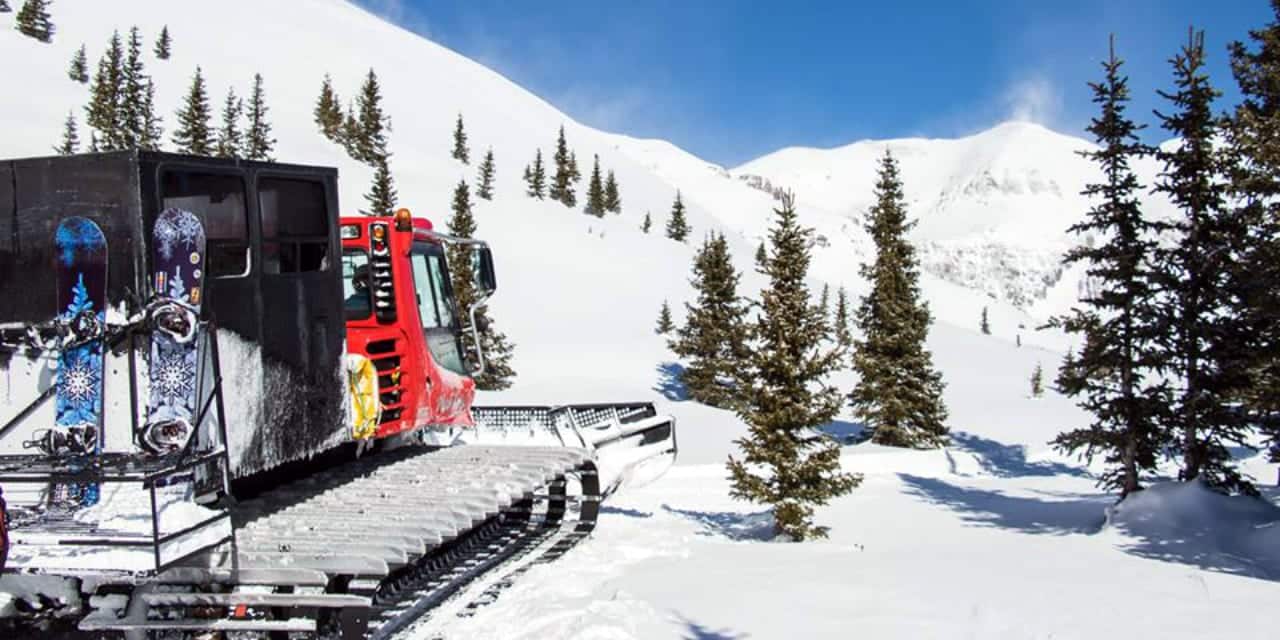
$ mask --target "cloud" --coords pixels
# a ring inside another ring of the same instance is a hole
[[[1034,74],[1017,81],[1007,88],[1002,98],[1005,109],[1004,115],[1006,119],[1031,122],[1048,127],[1056,125],[1063,115],[1064,105],[1063,95],[1049,78],[1042,74]]]

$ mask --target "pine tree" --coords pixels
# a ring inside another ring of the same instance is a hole
[[[570,154],[568,164],[568,169],[570,185],[575,186],[581,182],[582,176],[576,158],[576,151],[571,151]],[[574,189],[570,187],[569,192],[572,196]]]
[[[71,155],[77,153],[79,148],[79,138],[76,120],[73,112],[69,112],[65,122],[62,143],[53,149],[60,155]]]
[[[240,130],[239,123],[244,106],[243,101],[236,96],[233,88],[229,90],[224,102],[222,114],[222,124],[217,134],[217,141],[215,151],[216,157],[229,158],[236,158],[240,157],[243,144],[243,134]]]
[[[1115,54],[1113,41],[1108,60],[1103,63],[1104,80],[1090,83],[1094,102],[1101,109],[1088,128],[1095,138],[1099,149],[1081,154],[1096,163],[1105,181],[1088,185],[1083,193],[1095,203],[1084,220],[1069,228],[1072,233],[1104,239],[1096,246],[1081,245],[1066,253],[1064,263],[1085,265],[1092,287],[1082,301],[1086,305],[1050,323],[1084,339],[1079,360],[1071,353],[1059,372],[1057,385],[1067,396],[1080,398],[1079,405],[1094,415],[1091,425],[1057,435],[1052,444],[1071,455],[1082,451],[1086,461],[1101,455],[1109,467],[1100,477],[1100,484],[1109,489],[1118,488],[1124,496],[1141,489],[1140,473],[1154,469],[1161,443],[1158,415],[1166,402],[1150,346],[1150,327],[1158,310],[1151,286],[1155,226],[1143,218],[1138,197],[1146,191],[1138,182],[1130,164],[1151,152],[1137,136],[1141,128],[1125,114],[1130,97],[1127,78],[1121,74],[1122,62]]]
[[[168,60],[171,56],[171,37],[166,24],[159,35],[154,48],[154,53],[157,59],[162,60]]]
[[[493,151],[490,147],[486,153],[479,168],[479,184],[477,190],[477,196],[482,199],[487,200],[492,200],[493,196],[493,185],[496,171]]]
[[[358,113],[358,119],[350,115],[344,140],[352,157],[373,167],[375,171],[373,183],[365,197],[369,207],[365,214],[370,215],[391,215],[394,210],[397,196],[389,166],[390,155],[387,134],[390,129],[389,117],[382,110],[380,85],[374,70],[370,69],[356,102],[356,106],[348,113]]]
[[[333,88],[330,74],[325,74],[320,95],[313,113],[315,122],[326,139],[339,144],[342,140],[344,116],[340,100]]]
[[[1158,244],[1153,252],[1155,289],[1168,311],[1151,330],[1168,340],[1159,341],[1154,358],[1167,366],[1176,386],[1167,423],[1179,434],[1173,445],[1182,458],[1181,479],[1200,479],[1222,490],[1255,493],[1257,489],[1234,468],[1228,444],[1246,446],[1249,429],[1247,418],[1235,405],[1251,386],[1248,323],[1235,306],[1232,264],[1244,259],[1246,225],[1226,207],[1226,184],[1218,178],[1226,169],[1222,154],[1213,147],[1220,128],[1212,110],[1214,99],[1220,95],[1210,84],[1204,66],[1203,32],[1191,31],[1189,41],[1173,59],[1176,90],[1159,94],[1173,105],[1172,114],[1156,113],[1166,130],[1182,142],[1175,148],[1157,151],[1156,157],[1164,166],[1154,191],[1165,194],[1183,213],[1169,226],[1175,245]]]
[[[685,218],[685,206],[682,200],[681,192],[677,191],[676,197],[672,207],[671,213],[666,226],[666,237],[682,243],[692,231]]]
[[[594,159],[594,164],[587,192],[587,199],[585,209],[586,214],[603,217],[606,208],[604,187],[603,186],[599,163],[599,158],[597,154]]]
[[[1038,361],[1031,375],[1030,382],[1031,393],[1032,397],[1039,397],[1043,395],[1043,372],[1041,364]]]
[[[48,9],[52,0],[26,0],[15,16],[15,28],[24,35],[45,43],[50,43],[55,32]]]
[[[842,349],[846,351],[852,349],[853,339],[850,329],[850,313],[847,294],[843,286],[837,290],[837,299],[833,321],[835,342]]]
[[[650,233],[652,225],[652,221],[650,212],[646,211],[641,227],[642,232],[646,234]]]
[[[155,151],[160,149],[163,136],[163,130],[161,118],[155,109],[155,87],[154,82],[151,78],[147,78],[142,103],[143,129],[139,132],[140,136],[138,142],[141,149],[149,151]]]
[[[249,103],[246,115],[248,120],[244,140],[244,155],[246,159],[258,161],[273,161],[272,154],[277,140],[271,136],[272,126],[267,118],[268,107],[265,102],[265,93],[261,74],[255,74]],[[381,164],[386,165],[386,159],[381,157]],[[385,166],[380,168],[386,170]]]
[[[736,388],[732,380],[739,364],[747,358],[746,331],[747,308],[736,292],[740,277],[734,268],[727,241],[723,235],[712,233],[705,241],[694,259],[692,284],[697,294],[696,304],[685,303],[686,319],[670,346],[673,352],[689,361],[680,378],[692,399],[718,408],[735,408]]]
[[[988,315],[988,307],[984,306],[982,309],[980,321],[980,330],[985,335],[990,335],[991,332]]]
[[[86,48],[83,44],[77,51],[72,60],[68,72],[69,78],[74,81],[83,84],[89,83],[89,75],[87,69],[87,55]]]
[[[457,160],[461,161],[464,165],[469,163],[469,149],[467,145],[467,135],[465,132],[462,114],[458,113],[455,129],[453,133],[453,142],[452,157]]]
[[[757,271],[764,273],[767,268],[768,258],[765,242],[763,240],[758,247],[754,258]]]
[[[1248,366],[1254,384],[1243,396],[1244,404],[1270,440],[1270,461],[1280,463],[1280,357],[1280,291],[1273,284],[1280,281],[1280,179],[1280,87],[1275,80],[1280,77],[1280,4],[1272,2],[1274,20],[1262,29],[1250,31],[1250,38],[1258,49],[1252,51],[1241,42],[1233,42],[1229,47],[1232,71],[1242,98],[1226,124],[1225,135],[1232,158],[1229,192],[1236,203],[1236,213],[1247,228],[1247,245],[1232,277],[1241,307],[1239,314],[1248,327],[1252,339],[1248,346],[1254,357]]]
[[[510,362],[513,355],[514,347],[503,333],[496,331],[485,307],[476,309],[475,319],[484,359],[484,371],[475,377],[477,388],[484,390],[500,390],[510,387],[515,374]],[[472,270],[471,248],[463,245],[456,244],[449,247],[448,256],[455,298],[459,309],[462,313],[463,331],[468,334],[471,330],[470,309],[480,301]],[[477,229],[470,199],[470,191],[464,179],[455,189],[452,206],[452,215],[447,224],[449,232],[453,235],[464,238],[473,238]],[[469,368],[474,368],[479,361],[474,351],[467,351]]]
[[[545,170],[540,149],[536,150],[535,160],[531,166],[526,166],[524,173],[524,178],[527,184],[527,195],[542,200],[546,194],[546,185]]]
[[[658,335],[666,335],[671,333],[675,328],[672,318],[668,302],[664,299],[660,312],[655,331]]]
[[[389,216],[393,214],[397,198],[397,194],[389,167],[389,158],[385,157],[376,161],[373,165],[375,171],[369,192],[364,195],[369,208],[362,211],[365,215],[376,216]]]
[[[906,235],[915,223],[909,221],[897,162],[887,150],[881,161],[875,190],[877,202],[871,209],[865,227],[877,246],[875,262],[862,265],[861,274],[872,286],[855,314],[863,337],[854,343],[853,365],[860,378],[850,395],[855,415],[870,427],[874,443],[890,446],[928,448],[943,446],[947,442],[946,411],[942,399],[943,383],[925,343],[932,319],[926,303],[920,298],[918,258]]]
[[[830,288],[828,283],[824,283],[819,299],[819,306],[824,322],[828,322],[831,316],[830,295]]]
[[[99,61],[97,70],[90,88],[90,102],[86,109],[86,122],[91,131],[91,151],[112,151],[126,148],[125,126],[121,119],[122,94],[124,81],[124,53],[120,37],[117,31],[111,38],[106,51]]]
[[[125,148],[138,148],[151,149],[159,146],[158,133],[153,136],[150,128],[159,126],[154,111],[154,86],[145,72],[142,49],[143,45],[140,31],[136,26],[131,28],[125,61],[122,67],[122,82],[119,92],[120,125],[122,129],[122,143]]]
[[[570,208],[576,206],[576,197],[573,186],[575,181],[574,177],[577,172],[576,163],[576,158],[571,158],[565,136],[564,127],[560,126],[554,158],[555,171],[548,189],[548,194],[551,199],[560,202]]]
[[[806,281],[810,260],[809,245],[813,231],[800,227],[792,194],[784,194],[770,237],[772,256],[765,268],[770,284],[761,292],[760,313],[751,334],[760,338],[738,370],[739,400],[738,414],[748,426],[748,435],[734,442],[742,452],[740,457],[731,456],[727,465],[732,480],[731,497],[772,506],[775,533],[796,540],[825,537],[828,528],[812,524],[815,506],[826,504],[830,499],[849,492],[861,482],[861,476],[841,471],[839,447],[832,440],[811,435],[814,429],[833,420],[841,406],[840,393],[823,382],[839,365],[839,351],[824,351],[821,346],[825,331],[817,306],[812,304]]]
[[[609,170],[605,181],[604,190],[604,202],[605,210],[618,214],[622,213],[622,207],[619,190],[615,175],[613,170]]]
[[[360,147],[360,141],[363,135],[360,122],[356,116],[356,108],[353,104],[349,104],[342,125],[341,132],[337,140],[343,147],[350,158],[365,163],[369,162],[363,158]]]
[[[173,141],[179,152],[197,155],[211,155],[214,145],[210,124],[211,116],[206,87],[201,68],[197,67],[192,83],[183,107],[178,111],[178,129],[174,132]]]

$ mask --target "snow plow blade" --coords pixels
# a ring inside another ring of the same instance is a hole
[[[606,496],[620,488],[644,486],[662,476],[675,461],[677,450],[675,418],[659,414],[653,403],[636,403],[563,405],[559,406],[497,406],[475,407],[471,410],[476,427],[462,436],[462,441],[480,444],[533,445],[556,445],[588,449],[595,454],[602,492]]]

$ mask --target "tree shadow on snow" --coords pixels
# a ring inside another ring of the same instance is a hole
[[[1042,500],[1034,498],[1009,496],[998,492],[956,486],[936,479],[900,473],[899,477],[906,485],[909,492],[929,502],[947,507],[958,512],[963,520],[977,525],[1009,529],[1025,533],[1050,535],[1093,534],[1100,530],[1105,520],[1105,509],[1112,503],[1112,497],[1105,495],[1091,496],[1065,500]]]
[[[665,504],[661,507],[667,512],[693,521],[701,526],[699,535],[723,537],[731,540],[746,541],[767,541],[773,539],[774,535],[772,511],[768,510],[754,513],[726,512],[710,512],[679,509]]]
[[[685,401],[689,399],[688,392],[681,380],[685,367],[677,362],[666,362],[658,365],[657,370],[659,375],[658,382],[652,389],[662,394],[665,399],[672,401]]]
[[[738,633],[726,628],[717,630],[700,624],[689,619],[676,611],[675,616],[684,627],[684,634],[681,636],[682,640],[743,640],[750,637],[748,633]]]
[[[1055,462],[1029,462],[1026,458],[1026,448],[1022,445],[1008,445],[965,432],[955,432],[951,434],[952,443],[959,449],[975,454],[984,469],[998,477],[1052,476],[1065,475],[1080,477],[1090,477],[1085,469]]]
[[[614,514],[636,518],[649,518],[653,516],[652,512],[648,512],[632,509],[609,506],[603,506],[599,509],[601,514]]]
[[[866,427],[865,423],[836,420],[817,428],[818,430],[834,439],[842,445],[856,445],[869,439],[870,434]]]

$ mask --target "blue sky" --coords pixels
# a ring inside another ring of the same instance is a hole
[[[1272,20],[1266,0],[1027,0],[1023,2],[990,0],[860,2],[796,0],[771,4],[723,0],[651,0],[647,2],[455,0],[357,0],[377,13],[495,69],[587,125],[638,136],[664,138],[712,162],[733,166],[785,146],[839,146],[859,139],[911,136],[948,137],[972,133],[1012,118],[1029,119],[1063,132],[1080,135],[1093,111],[1086,82],[1097,78],[1109,34],[1114,32],[1134,90],[1133,114],[1155,125],[1151,110],[1164,105],[1154,91],[1171,87],[1169,59],[1186,39],[1189,25],[1204,29],[1212,79],[1224,94],[1223,107],[1236,99],[1224,46]],[[1164,139],[1157,129],[1148,138]]]

